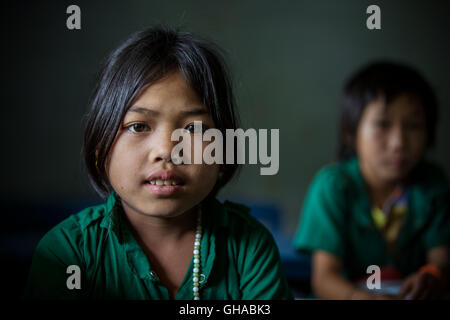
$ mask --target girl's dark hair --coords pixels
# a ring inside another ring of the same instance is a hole
[[[201,39],[189,33],[178,31],[165,26],[158,26],[149,28],[134,34],[110,54],[100,71],[94,91],[90,100],[90,109],[88,113],[85,127],[83,152],[85,163],[90,181],[95,190],[102,196],[107,196],[112,190],[105,169],[105,162],[123,118],[130,104],[143,87],[156,82],[169,73],[178,70],[199,96],[208,109],[217,128],[225,135],[225,129],[234,129],[238,127],[231,81],[220,49],[212,43]],[[238,164],[222,165],[222,175],[211,194],[216,194],[218,190],[228,183],[238,169]]]
[[[418,98],[423,106],[426,118],[427,138],[427,146],[430,147],[434,144],[437,119],[437,101],[434,92],[430,86],[419,72],[409,66],[392,62],[381,61],[367,65],[354,74],[347,82],[344,87],[341,99],[341,111],[339,132],[338,155],[339,160],[344,160],[356,156],[355,143],[357,129],[364,110],[368,104],[381,96],[387,105],[401,94],[406,93]]]

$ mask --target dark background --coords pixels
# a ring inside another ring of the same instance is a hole
[[[449,56],[450,6],[447,1],[210,1],[3,1],[1,18],[2,122],[0,135],[2,140],[1,185],[1,268],[5,294],[13,298],[22,291],[32,253],[40,237],[53,225],[84,207],[101,201],[88,185],[81,157],[83,119],[96,72],[105,56],[133,32],[154,24],[162,23],[196,33],[214,41],[225,49],[233,76],[236,98],[244,128],[280,128],[280,170],[276,176],[259,176],[260,165],[246,165],[237,179],[222,191],[220,198],[249,203],[275,234],[293,286],[298,279],[295,275],[307,275],[307,267],[293,255],[288,245],[297,225],[303,199],[309,183],[319,168],[335,159],[337,140],[338,98],[345,79],[360,66],[374,59],[386,58],[411,64],[420,70],[435,89],[440,105],[440,113],[436,147],[428,154],[450,174],[450,150],[448,142],[450,127],[450,61]],[[375,3],[381,7],[381,30],[367,30],[366,25],[366,7]],[[66,7],[76,3],[81,9],[81,30],[67,30],[66,25]]]

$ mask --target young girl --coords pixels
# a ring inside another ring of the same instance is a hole
[[[450,225],[449,185],[441,169],[424,159],[425,150],[434,143],[437,114],[436,99],[430,87],[420,75],[409,67],[397,64],[378,62],[370,65],[359,71],[346,85],[343,96],[342,105],[339,163],[328,165],[317,174],[307,194],[294,244],[297,248],[312,253],[312,286],[315,296],[326,299],[372,299],[399,298],[422,299],[441,297],[447,285],[449,261]],[[385,284],[395,280],[403,282],[394,294],[376,294],[367,287],[367,283],[375,285],[376,269],[380,277],[382,291]]]
[[[171,151],[178,142],[170,140],[173,131],[183,127],[187,136],[194,138],[194,121],[201,121],[203,129],[216,128],[225,133],[225,128],[236,129],[236,119],[230,82],[222,58],[212,45],[189,34],[162,28],[149,28],[132,36],[109,56],[102,70],[92,100],[85,131],[84,156],[90,179],[98,192],[108,197],[104,204],[89,208],[71,216],[48,232],[40,242],[34,255],[24,297],[38,299],[285,299],[292,297],[281,265],[278,250],[269,232],[249,214],[249,208],[229,202],[221,203],[214,196],[231,178],[237,169],[237,165],[201,164],[173,165]]]

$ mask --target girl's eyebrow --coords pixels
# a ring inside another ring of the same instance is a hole
[[[153,110],[137,106],[133,106],[129,108],[127,112],[134,112],[142,114],[151,115],[158,115],[160,112]],[[195,109],[190,109],[180,112],[187,116],[198,115],[209,114],[209,113],[206,109],[202,108],[193,108]]]
[[[142,114],[153,115],[157,115],[160,113],[157,111],[153,110],[145,108],[144,108],[137,106],[133,106],[129,108],[127,112],[134,112]]]
[[[189,116],[190,115],[199,115],[208,114],[210,113],[206,110],[202,108],[197,108],[199,109],[193,109],[182,111],[182,113]]]

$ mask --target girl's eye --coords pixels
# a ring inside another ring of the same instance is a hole
[[[199,125],[197,125],[197,126],[192,123],[192,124],[187,125],[185,128],[186,131],[190,133],[194,133],[194,131],[201,132],[202,134],[209,128],[204,125],[205,124]]]
[[[135,124],[128,125],[126,128],[130,131],[134,133],[140,133],[145,132],[150,130],[150,129],[146,124],[142,123],[133,123]]]
[[[383,129],[385,129],[389,127],[389,122],[385,120],[379,120],[375,121],[376,128],[377,127]]]

